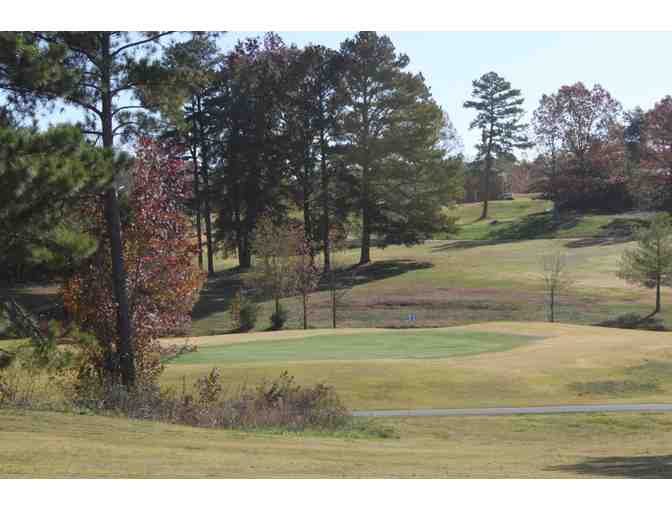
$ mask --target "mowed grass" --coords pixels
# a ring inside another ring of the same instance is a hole
[[[514,200],[497,200],[489,202],[487,219],[481,221],[482,203],[473,203],[461,204],[447,210],[450,215],[458,217],[459,233],[447,237],[452,239],[465,240],[506,240],[510,241],[540,238],[615,237],[626,237],[631,235],[634,228],[645,223],[649,215],[640,213],[608,214],[562,212],[559,221],[555,221],[551,213],[552,202],[533,195],[515,195]]]
[[[382,332],[378,331],[355,334],[342,334],[307,336],[299,338],[223,344],[219,345],[205,345],[195,352],[182,355],[172,360],[171,364],[207,364],[228,363],[339,360],[396,359],[427,359],[469,355],[506,350],[521,346],[539,337],[487,332],[452,330],[447,330],[400,331]]]
[[[497,348],[486,352],[440,357],[418,355],[418,350],[412,347],[407,357],[401,358],[397,349],[388,358],[381,349],[371,357],[370,330],[348,330],[288,331],[276,333],[254,333],[195,338],[199,352],[179,358],[168,366],[162,377],[162,383],[177,388],[190,387],[194,380],[216,366],[220,368],[224,384],[231,392],[241,385],[248,385],[275,378],[286,369],[302,386],[323,383],[334,386],[346,404],[353,409],[405,409],[605,403],[672,402],[672,333],[624,330],[561,324],[504,322],[416,332],[418,339],[427,334],[430,338],[425,345],[429,354],[436,354],[435,334],[445,342],[456,341],[465,334],[478,333],[474,338],[488,346],[494,346],[482,334],[502,335]],[[312,351],[312,359],[306,359],[310,351],[306,345],[316,341],[331,353],[341,350],[341,359],[325,359],[319,351]],[[283,350],[288,346],[304,348],[291,360]],[[346,344],[339,344],[345,332],[352,336]],[[376,333],[383,339],[387,334],[392,338],[401,332]],[[363,343],[361,350],[354,346],[360,337]],[[225,355],[236,351],[242,353],[240,357]]]
[[[618,414],[496,417],[379,419],[380,425],[393,427],[400,437],[384,439],[351,439],[293,434],[277,435],[194,428],[116,418],[40,412],[0,411],[0,478],[61,478],[202,478],[209,477],[232,478],[375,478],[392,477],[453,478],[663,477],[672,477],[672,457],[669,446],[672,439],[672,414]]]

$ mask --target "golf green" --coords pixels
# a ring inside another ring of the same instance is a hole
[[[277,361],[333,360],[398,359],[424,359],[471,355],[487,352],[508,350],[539,339],[541,337],[482,332],[438,330],[432,331],[401,331],[358,334],[308,336],[297,339],[258,341],[200,347],[198,351],[182,355],[168,362],[175,364],[242,363]]]

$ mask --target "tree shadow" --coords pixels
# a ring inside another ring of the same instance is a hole
[[[434,252],[463,249],[543,238],[555,238],[564,231],[568,231],[577,226],[581,220],[582,215],[577,213],[565,213],[558,219],[554,219],[551,212],[542,212],[527,216],[518,220],[493,223],[493,228],[488,234],[486,239],[478,240],[471,240],[449,241],[433,248]],[[569,241],[564,245],[568,248],[578,248],[594,246],[610,245],[629,242],[637,228],[648,225],[648,220],[640,218],[632,217],[628,218],[615,218],[608,223],[599,227],[597,235]]]
[[[368,264],[353,266],[346,271],[355,273],[353,280],[353,286],[357,286],[397,276],[412,271],[432,268],[435,265],[430,262],[407,259],[397,259],[393,260],[373,262]]]
[[[662,456],[642,456],[620,457],[604,457],[590,458],[580,463],[567,465],[555,466],[548,468],[549,471],[564,472],[569,472],[581,475],[624,478],[672,478],[672,454]]]
[[[439,252],[457,250],[467,249],[486,246],[496,245],[515,242],[515,240],[456,240],[454,241],[448,241],[437,246],[432,247],[430,251],[433,252]]]
[[[243,287],[243,277],[246,272],[237,267],[218,272],[209,278],[201,293],[192,313],[192,320],[206,319],[210,315],[228,310],[237,290]],[[345,283],[349,286],[355,287],[388,278],[395,277],[413,270],[427,269],[433,267],[433,263],[407,259],[395,259],[397,260],[378,261],[363,265],[355,265],[342,268],[336,271],[336,279],[339,284]],[[323,291],[329,288],[328,278],[324,277],[320,282],[317,291]],[[260,294],[252,292],[254,298],[263,300]]]
[[[551,236],[562,230],[568,230],[577,226],[580,220],[580,216],[575,214],[566,214],[558,219],[554,219],[552,213],[546,212],[529,215],[520,220],[514,222],[503,224],[502,228],[493,231],[492,236],[493,240],[510,240],[517,241]]]
[[[625,243],[629,242],[631,238],[623,238],[601,237],[592,237],[588,238],[575,239],[567,242],[564,245],[564,246],[571,249],[576,248],[581,248],[599,246],[607,246]]]
[[[192,320],[198,320],[209,316],[212,314],[228,310],[233,299],[236,293],[243,285],[243,276],[246,271],[236,267],[217,272],[208,278],[192,311]]]

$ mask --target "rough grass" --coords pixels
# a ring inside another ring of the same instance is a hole
[[[582,324],[602,324],[627,314],[647,315],[653,309],[654,295],[652,291],[627,284],[616,277],[621,254],[630,244],[628,236],[633,226],[645,221],[645,215],[589,215],[565,218],[548,233],[550,215],[543,212],[551,203],[529,197],[518,197],[512,201],[492,201],[492,214],[501,222],[491,227],[488,222],[473,222],[479,212],[479,204],[465,204],[456,209],[465,228],[488,228],[492,235],[470,237],[482,240],[438,240],[414,247],[394,246],[372,249],[373,262],[358,269],[354,288],[345,299],[338,322],[338,327],[435,327],[494,321],[538,321],[546,319],[545,298],[540,272],[541,255],[558,251],[566,253],[569,273],[575,283],[559,300],[556,316],[560,321]],[[217,274],[208,281],[194,310],[192,334],[199,336],[227,333],[233,329],[228,311],[231,299],[243,278],[233,259],[216,259]],[[25,287],[9,291],[34,311],[54,304],[56,287]],[[322,289],[310,296],[310,327],[323,328],[332,325],[328,291]],[[296,296],[282,301],[289,314],[288,328],[301,328],[301,306]],[[268,329],[273,304],[263,300],[256,330]],[[664,288],[662,322],[672,322],[672,292]],[[338,255],[342,265],[353,266],[358,260],[358,251],[353,249]],[[418,319],[411,324],[406,318],[413,313]]]
[[[652,291],[627,284],[616,277],[621,253],[632,244],[626,238],[539,239],[513,242],[503,241],[436,241],[413,247],[393,247],[372,250],[373,262],[359,269],[356,284],[346,299],[341,312],[338,327],[402,327],[406,326],[431,327],[504,320],[546,320],[545,297],[541,276],[541,255],[560,251],[566,254],[569,273],[575,283],[560,299],[556,313],[557,320],[582,324],[598,324],[628,313],[643,315],[650,313],[654,299]],[[199,336],[224,333],[231,330],[228,308],[233,292],[239,283],[240,275],[235,269],[223,269],[208,283],[194,312],[193,334]],[[320,291],[311,296],[310,326],[320,328],[329,327],[331,321],[328,291]],[[300,327],[300,308],[298,298],[286,298],[283,303],[289,314],[288,328]],[[662,321],[672,321],[672,292],[664,288]],[[257,330],[268,329],[272,303],[263,301]],[[344,264],[356,264],[358,253],[354,249],[340,256]],[[408,314],[416,314],[417,320],[413,324],[407,321]]]
[[[632,477],[672,477],[669,447],[672,436],[672,414],[578,415],[399,419],[378,420],[380,425],[395,428],[399,438],[358,438],[305,436],[292,434],[250,433],[203,429],[105,417],[49,413],[0,411],[0,477],[60,478],[139,477],[199,478],[208,477],[233,478],[373,478],[392,477],[455,478]]]
[[[163,383],[179,387],[192,381],[212,365],[220,367],[224,384],[234,387],[273,378],[286,368],[303,386],[323,382],[336,387],[345,404],[354,409],[398,409],[540,405],[576,403],[641,402],[668,402],[672,397],[672,337],[672,333],[666,333],[541,323],[488,323],[450,329],[461,333],[470,332],[545,337],[540,340],[528,341],[508,350],[442,358],[377,359],[364,356],[358,359],[353,356],[357,351],[343,351],[342,359],[322,359],[319,352],[312,354],[316,359],[275,360],[266,358],[247,361],[217,357],[207,360],[208,353],[226,352],[222,347],[233,347],[249,353],[256,341],[268,349],[274,344],[269,339],[277,335],[279,346],[287,345],[286,341],[319,335],[323,346],[347,332],[352,334],[351,345],[367,334],[358,329],[335,332],[328,330],[241,334],[198,338],[194,340],[204,357],[195,361],[186,359],[169,365],[163,376]],[[637,387],[638,391],[585,392],[576,390],[579,386],[602,381],[625,381]],[[416,334],[437,334],[439,330],[426,330]]]

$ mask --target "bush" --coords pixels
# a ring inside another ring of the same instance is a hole
[[[248,298],[244,296],[242,292],[239,289],[234,296],[230,306],[231,318],[233,329],[240,332],[246,332],[252,330],[256,324],[258,315],[259,305]]]
[[[286,309],[281,305],[278,308],[278,310],[273,312],[270,317],[271,327],[272,330],[281,330],[284,326],[288,319],[288,313]]]
[[[668,331],[661,319],[653,317],[643,317],[635,313],[628,313],[607,321],[595,325],[599,326],[615,328],[644,330],[655,331]]]
[[[257,304],[250,301],[245,301],[241,307],[240,312],[240,321],[239,330],[242,332],[246,332],[252,330],[256,325],[259,307]]]
[[[295,383],[294,378],[283,372],[277,380],[265,381],[253,388],[240,388],[236,394],[225,397],[219,370],[214,368],[210,373],[198,379],[194,384],[194,395],[184,393],[178,397],[174,390],[162,392],[156,384],[141,384],[130,392],[120,385],[110,385],[102,387],[89,386],[86,392],[76,394],[72,402],[76,407],[98,412],[119,414],[129,418],[151,420],[199,427],[237,429],[263,429],[276,428],[295,431],[307,429],[333,430],[344,429],[352,426],[352,416],[343,404],[333,388],[319,383],[311,388],[303,388]]]

